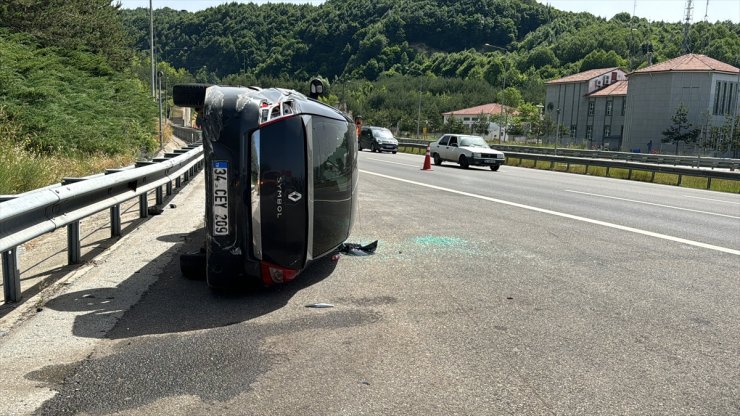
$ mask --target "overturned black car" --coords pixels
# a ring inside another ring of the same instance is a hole
[[[173,91],[174,104],[183,107],[194,107],[202,116],[202,130],[204,151],[206,188],[205,248],[198,254],[181,256],[181,269],[185,275],[205,272],[208,285],[219,288],[255,284],[267,286],[292,280],[313,260],[335,251],[349,236],[357,209],[357,139],[353,121],[336,109],[292,90],[213,86],[189,84],[174,86]]]

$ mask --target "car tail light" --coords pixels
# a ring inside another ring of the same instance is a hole
[[[286,283],[294,279],[297,275],[299,271],[297,270],[286,268],[265,261],[261,261],[261,271],[263,283],[267,286],[270,286],[276,283]]]

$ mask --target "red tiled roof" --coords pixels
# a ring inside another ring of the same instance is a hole
[[[474,107],[452,111],[443,113],[443,115],[472,115],[487,114],[496,115],[504,112],[505,111],[511,115],[513,109],[508,106],[503,106],[497,103],[491,103]]]
[[[620,69],[616,67],[608,68],[594,69],[586,71],[555,80],[547,81],[546,84],[550,84],[571,83],[587,81],[597,77],[611,72],[618,69]]]
[[[613,83],[605,87],[590,94],[589,96],[593,97],[604,96],[626,96],[628,89],[628,81],[624,80],[620,80]]]
[[[632,73],[643,73],[666,72],[670,71],[685,72],[693,71],[694,72],[708,72],[712,71],[732,73],[736,73],[740,70],[733,66],[704,55],[696,54],[687,54],[673,59],[638,70]]]

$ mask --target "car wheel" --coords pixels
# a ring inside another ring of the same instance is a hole
[[[433,154],[434,164],[438,166],[439,166],[442,164],[442,160],[440,156],[436,153]]]
[[[469,163],[466,157],[467,156],[461,155],[459,159],[459,165],[464,169],[468,169],[469,167]]]
[[[498,171],[500,166],[501,165],[494,165],[490,166],[490,168],[492,171]]]
[[[398,152],[396,151],[392,151],[392,154],[396,154]]]
[[[212,85],[209,84],[181,84],[173,86],[173,100],[175,105],[182,107],[202,107],[204,104],[206,89]]]
[[[362,151],[363,149],[364,148],[360,145],[358,145],[358,151]]]
[[[372,152],[379,152],[379,150],[376,145],[373,145],[372,148]]]
[[[206,277],[206,260],[205,249],[198,252],[182,254],[179,259],[181,273],[185,278],[195,280],[204,280]]]

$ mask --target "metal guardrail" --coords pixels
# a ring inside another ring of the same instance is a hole
[[[706,157],[696,156],[682,156],[623,152],[592,150],[587,150],[564,148],[549,148],[514,145],[505,145],[495,144],[494,147],[499,150],[506,152],[514,152],[534,154],[544,154],[579,157],[583,158],[600,159],[619,160],[659,164],[665,164],[677,166],[686,166],[698,168],[721,168],[733,170],[740,168],[740,159]]]
[[[203,147],[195,144],[151,161],[138,162],[132,167],[108,170],[104,173],[81,178],[65,178],[63,183],[13,196],[2,196],[0,204],[0,251],[2,255],[3,268],[4,298],[6,302],[17,302],[21,299],[20,276],[18,265],[18,246],[44,234],[66,226],[68,243],[68,264],[77,264],[80,260],[80,220],[109,208],[111,221],[111,239],[121,235],[121,203],[139,196],[139,218],[148,218],[148,192],[154,190],[156,194],[156,205],[162,205],[165,191],[168,196],[172,194],[172,181],[179,188],[183,178],[186,182],[203,166]]]
[[[678,176],[676,185],[680,186],[684,176],[699,177],[707,178],[707,183],[706,188],[709,189],[713,179],[720,179],[740,181],[740,172],[734,171],[713,170],[709,169],[672,166],[646,163],[585,158],[554,155],[535,154],[514,152],[505,152],[508,162],[513,158],[519,160],[519,166],[522,160],[534,160],[535,164],[539,161],[543,161],[550,162],[550,168],[552,169],[555,163],[566,164],[566,170],[569,170],[570,165],[578,165],[585,166],[587,171],[590,166],[605,167],[607,170],[606,175],[609,176],[609,170],[613,168],[628,170],[628,179],[632,178],[633,171],[643,171],[651,173],[651,182],[654,181],[656,173],[664,173]]]
[[[202,141],[201,131],[196,129],[180,126],[174,124],[170,124],[174,135],[190,144]]]
[[[643,171],[651,173],[651,182],[654,181],[656,172],[677,175],[677,185],[681,185],[683,176],[702,177],[707,179],[706,189],[710,188],[713,179],[722,179],[740,181],[740,172],[730,170],[726,171],[700,168],[671,166],[656,164],[613,160],[576,157],[561,155],[535,154],[522,152],[504,151],[507,157],[507,163],[511,162],[511,158],[518,159],[520,166],[522,160],[546,161],[551,163],[551,168],[557,163],[567,164],[567,170],[572,165],[579,165],[586,166],[586,172],[589,166],[606,167],[608,176],[610,168],[628,169],[628,179],[632,178],[633,171]],[[405,142],[399,142],[399,147],[407,147],[425,149],[430,142],[419,140],[410,140]],[[495,146],[499,150],[503,149],[499,146]]]
[[[511,152],[516,153],[541,154],[567,156],[596,159],[620,160],[646,163],[665,164],[676,166],[686,166],[698,168],[708,168],[712,169],[719,168],[734,170],[740,168],[740,159],[691,156],[682,156],[623,152],[564,148],[556,148],[489,143],[493,148],[507,153]],[[431,141],[411,139],[403,139],[404,144],[414,144],[425,145]]]

